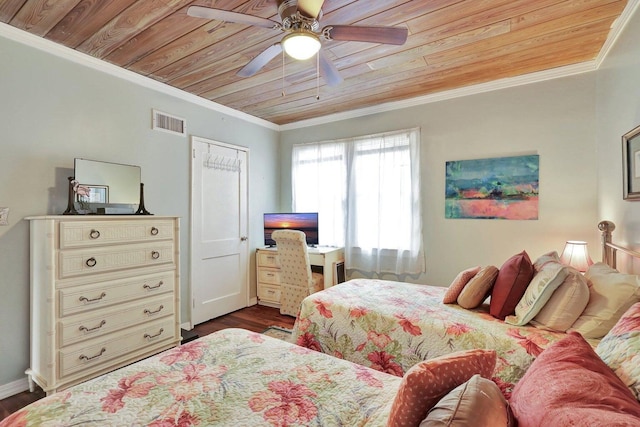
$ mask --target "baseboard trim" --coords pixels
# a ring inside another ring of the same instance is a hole
[[[181,329],[188,330],[194,329],[191,323],[192,322],[185,322],[180,325]]]
[[[29,383],[27,378],[17,380],[7,384],[0,385],[0,400],[28,390],[29,390]]]

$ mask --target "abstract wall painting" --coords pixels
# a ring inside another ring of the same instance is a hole
[[[488,219],[525,220],[538,220],[539,155],[521,156],[454,161],[446,161],[445,217],[456,219],[465,218]]]

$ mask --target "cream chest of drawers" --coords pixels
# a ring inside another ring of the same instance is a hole
[[[179,219],[175,217],[126,215],[122,216],[51,216],[26,218],[30,221],[31,329],[31,356],[30,367],[27,371],[31,387],[36,383],[49,394],[113,370],[179,344],[180,340],[179,297]]]

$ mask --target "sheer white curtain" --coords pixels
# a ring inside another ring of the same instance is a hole
[[[346,268],[378,273],[418,274],[424,271],[424,256],[422,244],[422,235],[420,193],[420,181],[419,128],[395,132],[312,144],[297,145],[293,147],[292,175],[293,187],[293,206],[296,211],[318,211],[320,220],[320,242],[324,245],[345,246]]]
[[[297,212],[318,212],[319,220],[319,243],[328,246],[344,246],[345,242],[347,177],[346,160],[346,145],[342,143],[323,143],[319,144],[298,145],[293,147],[292,158],[292,202],[293,210]]]

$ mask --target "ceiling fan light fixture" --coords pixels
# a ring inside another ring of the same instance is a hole
[[[285,52],[294,59],[301,60],[305,60],[310,58],[318,52],[321,46],[319,38],[314,34],[310,32],[302,30],[298,30],[286,35],[282,40],[282,45]]]

